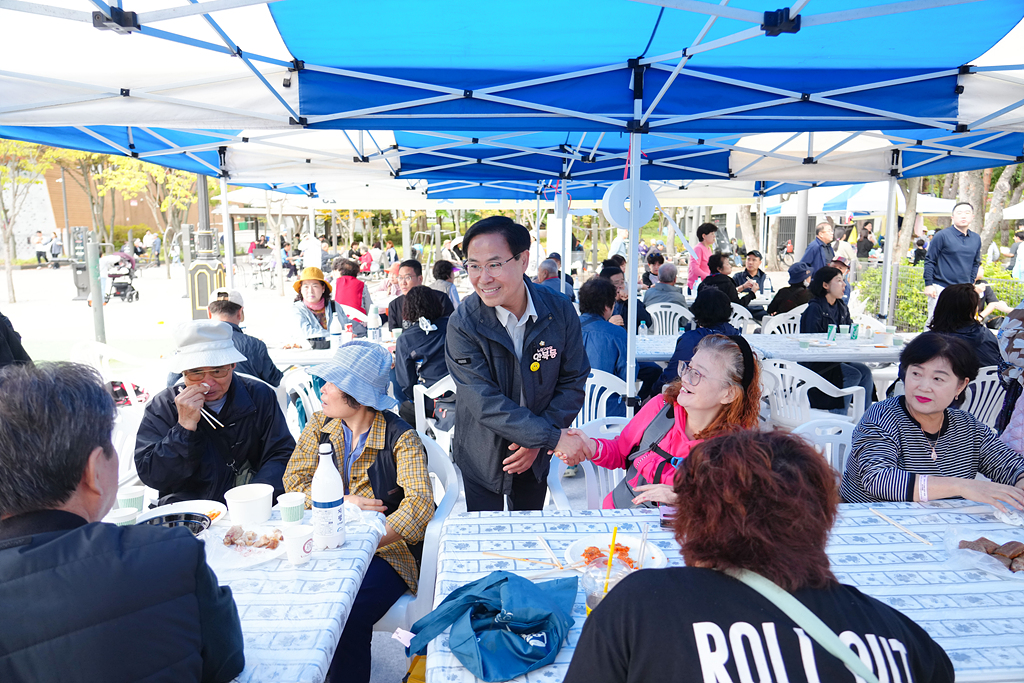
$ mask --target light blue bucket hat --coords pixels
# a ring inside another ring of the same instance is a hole
[[[386,394],[392,362],[392,356],[385,348],[378,344],[362,340],[353,340],[341,346],[331,360],[308,369],[307,373],[332,384],[362,405],[381,410],[391,410],[400,402]]]

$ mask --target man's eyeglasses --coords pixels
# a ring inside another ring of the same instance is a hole
[[[207,374],[216,379],[222,379],[226,377],[232,372],[232,365],[226,365],[213,368],[199,368],[187,370],[183,372],[183,376],[188,380],[197,382],[203,380]]]
[[[504,265],[514,260],[518,260],[521,254],[519,253],[502,262],[491,262],[482,266],[478,263],[464,262],[463,266],[470,276],[479,276],[485,268],[487,272],[491,277],[498,277],[502,272]]]
[[[701,372],[691,365],[689,361],[679,361],[678,374],[680,378],[686,378],[691,385],[695,386],[699,385],[701,380],[705,377]],[[717,381],[725,383],[724,380],[718,380],[709,377],[708,380]]]

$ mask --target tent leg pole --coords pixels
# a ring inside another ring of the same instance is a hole
[[[224,241],[226,273],[226,283],[229,290],[235,288],[234,267],[235,252],[234,229],[233,223],[231,219],[227,198],[227,183],[226,178],[222,176],[220,179],[220,193]]]
[[[889,302],[892,289],[891,277],[894,260],[894,251],[898,236],[897,223],[897,195],[898,189],[896,177],[890,177],[889,181],[888,196],[885,225],[886,229],[882,279],[879,304],[879,316],[885,319],[890,324],[895,317],[891,311]]]
[[[628,314],[626,323],[627,337],[627,356],[626,379],[627,399],[631,399],[636,396],[635,380],[637,367],[636,354],[637,320],[637,291],[638,249],[641,226],[638,220],[637,212],[638,206],[633,200],[639,193],[638,189],[641,182],[639,164],[641,140],[641,135],[637,133],[630,133],[629,158],[629,193],[631,205],[629,215],[629,236],[628,240],[629,250],[625,277],[627,289]],[[633,401],[627,400],[627,418],[632,418],[634,414]]]
[[[538,189],[537,198],[537,206],[534,225],[535,235],[535,256],[533,262],[533,271],[535,274],[541,260],[541,250],[540,233],[541,211],[541,195]]]

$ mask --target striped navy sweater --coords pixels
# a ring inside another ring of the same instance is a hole
[[[971,479],[979,472],[995,482],[1013,486],[1024,474],[1024,457],[1003,444],[992,430],[970,414],[957,409],[948,408],[935,446],[936,460],[932,459],[932,443],[906,409],[903,396],[898,396],[876,403],[866,412],[853,433],[851,453],[847,463],[840,490],[843,502],[860,503],[882,501],[913,501],[917,474],[935,475]]]

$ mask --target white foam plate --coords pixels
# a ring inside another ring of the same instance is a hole
[[[583,551],[592,546],[601,547],[606,556],[611,544],[612,533],[592,534],[575,541],[565,550],[565,561],[572,565],[583,561]],[[653,544],[650,538],[648,538],[643,565],[644,569],[662,568],[668,565],[667,557],[661,549]],[[617,544],[629,547],[629,558],[638,565],[641,537],[629,535],[619,534],[616,539]]]
[[[212,511],[221,513],[213,521],[213,525],[218,526],[226,523],[228,515],[226,506],[222,503],[210,500],[190,500],[157,507],[145,511],[138,516],[137,523],[142,523],[149,519],[167,514],[186,513],[210,514]]]

